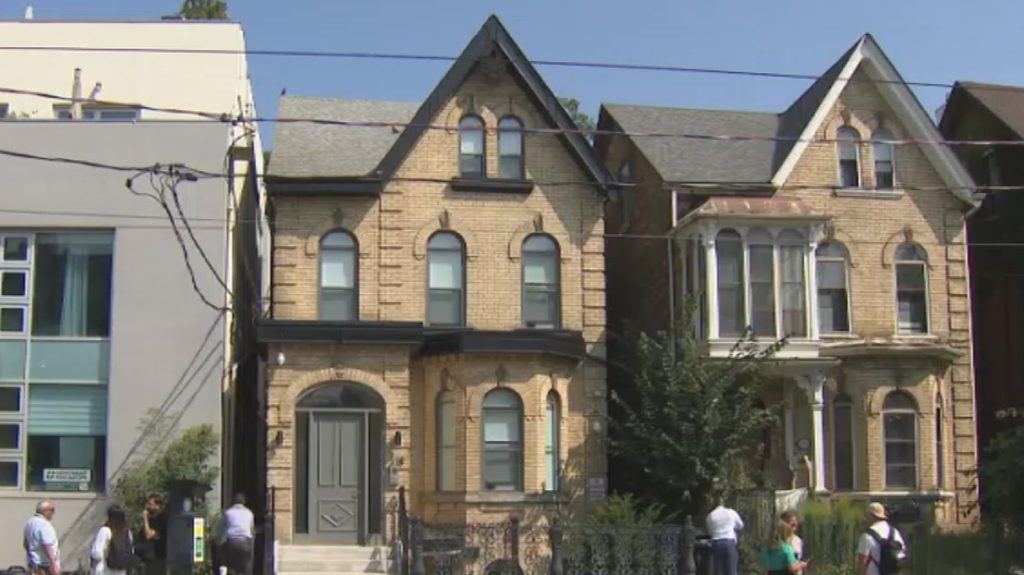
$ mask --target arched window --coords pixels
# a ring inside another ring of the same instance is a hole
[[[892,189],[894,186],[894,171],[895,149],[894,138],[890,132],[884,129],[879,129],[873,134],[872,141],[872,151],[874,159],[875,185],[876,189]]]
[[[489,491],[522,491],[523,487],[523,423],[522,405],[518,394],[508,389],[495,389],[488,393],[483,400],[483,488]]]
[[[898,332],[905,334],[928,333],[928,325],[927,261],[924,252],[918,245],[907,242],[897,247],[895,252],[896,292],[898,319]]]
[[[478,115],[467,115],[460,120],[459,125],[460,158],[459,162],[460,176],[466,178],[482,178],[485,174],[485,137],[484,122]]]
[[[779,237],[780,251],[779,256],[780,296],[782,316],[782,335],[788,337],[805,337],[807,333],[806,297],[804,261],[807,242],[802,234],[793,230],[784,230]]]
[[[349,232],[337,230],[326,234],[320,242],[320,292],[319,317],[323,320],[353,321],[358,319],[358,272],[357,245],[353,236]]]
[[[885,488],[917,489],[918,484],[917,455],[917,440],[918,432],[917,419],[918,415],[916,402],[907,392],[895,391],[887,395],[883,404],[883,415]]]
[[[852,402],[849,396],[845,394],[839,394],[833,401],[832,426],[834,469],[835,476],[833,481],[835,490],[852,490],[854,486],[854,458],[853,435]]]
[[[548,393],[546,400],[545,425],[545,475],[544,490],[549,491],[557,491],[559,487],[560,451],[560,426],[561,408],[558,394],[553,390]]]
[[[522,249],[522,313],[525,326],[533,328],[557,328],[560,324],[560,266],[558,245],[552,237],[542,234],[534,234],[525,239]]]
[[[747,234],[748,251],[748,260],[750,280],[750,291],[749,296],[751,315],[750,326],[755,336],[763,336],[774,337],[777,331],[776,321],[774,263],[774,240],[766,230],[756,229]]]
[[[846,333],[850,331],[850,322],[847,269],[849,260],[846,248],[839,242],[831,241],[820,244],[816,250],[816,274],[817,282],[819,331],[824,334],[835,333]]]
[[[456,436],[455,399],[451,391],[443,391],[437,395],[436,411],[437,427],[436,433],[437,443],[437,491],[452,491],[456,489],[457,441]]]
[[[523,124],[519,119],[513,116],[506,116],[498,122],[499,173],[502,178],[519,179],[524,179]]]
[[[944,435],[944,407],[943,398],[941,394],[936,394],[935,405],[935,425],[936,469],[936,484],[939,490],[946,488],[945,473],[945,463],[946,459]]]
[[[427,248],[428,272],[428,285],[427,320],[430,325],[439,326],[460,326],[465,324],[465,302],[464,245],[460,237],[455,234],[447,232],[435,233],[430,239]]]
[[[717,270],[719,330],[721,336],[741,336],[745,328],[744,277],[743,266],[743,245],[739,233],[734,230],[727,229],[719,232],[716,238],[716,254]]]
[[[837,131],[837,142],[840,178],[840,185],[844,188],[855,188],[860,187],[859,145],[860,133],[852,127],[844,126]]]

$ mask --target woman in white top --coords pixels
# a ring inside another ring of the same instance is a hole
[[[91,561],[94,575],[126,575],[128,567],[135,560],[132,548],[132,537],[128,526],[125,512],[120,506],[114,505],[107,510],[107,522],[98,531],[91,549]]]

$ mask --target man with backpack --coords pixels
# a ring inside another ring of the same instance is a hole
[[[883,505],[879,503],[870,503],[866,511],[867,527],[860,538],[857,550],[858,575],[894,575],[900,572],[902,563],[906,558],[906,545],[902,536],[896,528],[889,523],[886,511]]]

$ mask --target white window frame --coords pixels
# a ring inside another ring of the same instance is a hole
[[[883,485],[886,490],[908,490],[915,491],[921,488],[921,440],[920,425],[921,419],[916,399],[908,392],[901,390],[894,390],[886,394],[882,399],[883,403],[881,412],[882,418],[882,459]],[[886,418],[887,414],[913,414],[914,436],[913,442],[914,456],[915,485],[910,487],[904,486],[894,486],[890,487],[888,473],[888,439],[886,425]],[[893,394],[905,394],[914,401],[915,408],[885,409],[885,400]]]
[[[16,482],[15,486],[6,486],[0,485],[0,492],[8,493],[13,492],[22,491],[24,487],[25,464],[27,455],[19,453],[17,457],[13,457],[13,453],[10,455],[0,455],[0,462],[10,462],[15,463],[17,467]]]
[[[127,106],[110,106],[82,104],[82,116],[81,121],[122,122],[134,122],[141,119],[141,109]],[[71,106],[68,104],[59,104],[54,106],[54,118],[62,120],[71,120]],[[104,117],[104,114],[111,112],[122,114],[130,113],[134,116],[131,118],[114,118]]]
[[[15,455],[20,454],[25,451],[25,433],[26,435],[25,425],[23,421],[19,419],[7,419],[6,418],[0,419],[0,425],[16,425],[18,428],[18,446],[14,448],[8,448],[0,446],[0,455]],[[14,414],[3,414],[7,417]]]
[[[826,332],[821,330],[821,317],[820,310],[814,310],[817,317],[819,334],[827,336],[844,335],[849,335],[854,333],[854,324],[850,270],[849,249],[842,243],[836,240],[826,240],[818,245],[815,249],[815,265],[821,262],[828,263],[842,263],[844,271],[844,278],[846,294],[846,310],[848,327],[846,331],[832,331]],[[820,256],[817,252],[820,247],[826,244],[831,244],[842,247],[842,251],[847,255],[839,258],[832,256]],[[816,292],[820,289],[817,284],[814,288]],[[816,281],[820,283],[820,278],[816,275]],[[820,297],[817,302],[820,306]]]
[[[862,136],[859,130],[849,125],[843,125],[838,128],[836,132],[836,163],[838,187],[841,189],[846,189],[850,190],[863,189],[864,185],[862,170],[862,159],[861,146]],[[844,185],[842,175],[842,153],[841,149],[844,143],[851,143],[855,151],[857,174],[857,182],[856,186],[848,186]],[[857,134],[857,139],[851,142],[843,138],[841,134],[845,130],[851,130]]]
[[[879,128],[872,136],[871,144],[872,146],[872,160],[873,158],[872,172],[874,179],[874,188],[879,191],[886,192],[891,192],[897,189],[896,169],[897,165],[897,145],[891,142],[896,139],[891,131],[884,128]],[[890,154],[890,159],[892,183],[891,187],[884,188],[879,186],[878,181],[878,161],[876,151],[878,146],[885,146],[889,148]],[[878,132],[883,133],[885,139],[878,139]]]
[[[929,266],[928,255],[921,245],[911,242],[905,242],[896,246],[893,255],[892,270],[893,278],[893,297],[895,328],[895,335],[902,338],[929,337],[932,333],[932,320],[930,308],[931,303]],[[913,266],[921,266],[924,282],[924,292],[925,330],[920,332],[912,331],[905,331],[900,327],[899,306],[899,276],[898,271],[900,265]],[[922,254],[923,260],[903,260],[897,259],[898,250],[905,243],[913,246]]]

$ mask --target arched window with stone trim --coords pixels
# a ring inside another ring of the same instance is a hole
[[[437,491],[454,491],[456,486],[457,447],[456,422],[456,404],[454,394],[450,391],[443,391],[438,394],[436,404],[437,474]]]
[[[462,239],[456,234],[449,232],[439,232],[430,237],[427,247],[428,278],[427,309],[427,322],[433,326],[461,326],[465,324],[465,247]]]
[[[358,245],[353,235],[343,230],[335,230],[324,235],[320,243],[320,264],[319,319],[324,320],[354,321],[358,319]]]
[[[875,131],[872,137],[872,153],[874,161],[875,188],[882,190],[891,190],[895,184],[894,175],[896,148],[893,135],[887,130],[883,128]]]
[[[486,175],[485,148],[485,125],[483,119],[479,116],[471,114],[462,117],[459,123],[459,173],[462,178],[482,178]]]
[[[887,489],[918,489],[918,413],[917,404],[913,397],[905,391],[898,390],[889,393],[885,398],[882,411],[883,419],[884,451],[884,484]]]
[[[523,179],[525,175],[523,122],[515,116],[506,116],[499,120],[498,127],[499,171],[500,177],[512,179]]]
[[[560,434],[561,412],[561,402],[556,391],[552,390],[547,393],[545,408],[545,470],[544,491],[555,491],[559,490],[560,476]]]
[[[523,491],[523,409],[521,400],[514,391],[504,388],[491,390],[484,398],[482,410],[483,432],[483,450],[482,465],[483,489],[489,491]]]
[[[921,247],[911,242],[905,242],[896,248],[894,256],[894,264],[896,276],[896,291],[898,326],[898,332],[902,334],[921,334],[928,333],[929,327],[928,306],[929,308],[927,266],[927,259]]]
[[[833,471],[833,488],[838,491],[845,490],[852,490],[854,486],[853,404],[850,396],[844,393],[840,393],[833,399],[832,406]]]
[[[523,322],[526,327],[554,329],[560,327],[561,300],[560,281],[560,256],[559,247],[555,239],[546,234],[532,234],[525,239],[522,248],[522,310]]]
[[[861,136],[857,130],[849,126],[843,126],[837,130],[836,135],[840,186],[844,188],[857,188],[861,186],[860,173],[860,158],[859,143]]]
[[[850,332],[850,305],[848,277],[849,257],[846,248],[840,242],[832,240],[821,244],[816,248],[816,269],[819,331],[823,334]]]

